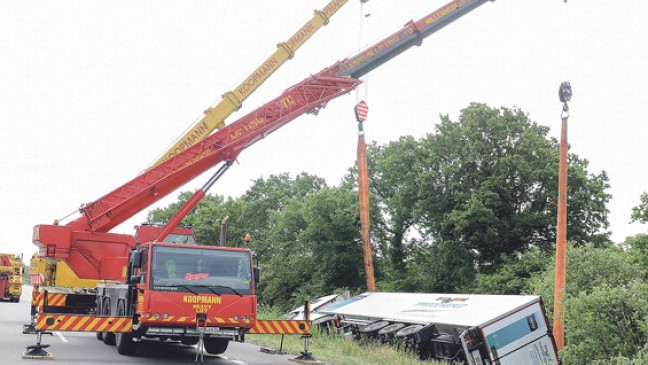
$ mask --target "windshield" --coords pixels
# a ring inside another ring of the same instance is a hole
[[[168,234],[164,239],[163,242],[173,243],[186,244],[196,244],[195,240],[193,236],[189,234],[185,234],[171,233],[172,234]]]
[[[224,294],[251,294],[252,290],[250,254],[244,251],[235,251],[180,247],[155,246],[153,250],[151,272],[151,288],[157,290],[185,291],[205,294],[209,293]]]

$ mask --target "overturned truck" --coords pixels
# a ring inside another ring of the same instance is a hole
[[[319,311],[337,318],[339,324],[350,330],[355,340],[389,343],[416,352],[421,359],[438,359],[460,361],[472,365],[523,365],[558,364],[555,344],[548,325],[541,299],[537,296],[479,295],[404,293],[367,293],[327,306]]]

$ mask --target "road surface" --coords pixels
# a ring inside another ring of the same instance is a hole
[[[160,364],[195,364],[196,350],[195,346],[185,346],[178,343],[153,341],[146,341],[141,343],[136,355],[131,357],[118,354],[115,346],[106,345],[96,339],[94,333],[55,332],[51,335],[43,336],[42,344],[50,344],[47,350],[53,354],[53,360],[48,360],[45,364]],[[27,346],[36,344],[36,335],[28,335],[22,334],[22,325],[29,322],[31,287],[24,286],[20,303],[0,302],[0,363],[4,365],[42,363],[43,360],[29,359],[22,359],[22,355]],[[280,355],[268,354],[260,351],[260,347],[255,344],[231,342],[225,354],[221,355],[204,354],[204,364],[225,365],[279,365],[296,364],[288,360],[295,355]]]

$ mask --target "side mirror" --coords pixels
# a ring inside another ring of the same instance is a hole
[[[139,268],[141,267],[142,257],[142,252],[140,251],[133,251],[135,252],[131,252],[131,266],[135,268]]]
[[[254,277],[255,283],[258,283],[260,279],[261,269],[258,267],[254,267]]]

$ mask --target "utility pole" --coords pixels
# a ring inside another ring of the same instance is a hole
[[[554,318],[553,331],[554,337],[558,350],[564,349],[564,338],[563,297],[565,293],[566,285],[566,247],[567,225],[567,182],[568,168],[567,164],[568,152],[567,130],[569,113],[569,108],[567,102],[570,101],[572,94],[570,82],[563,82],[560,87],[559,92],[560,101],[563,102],[562,120],[560,150],[559,175],[558,202],[557,232],[556,235],[556,267],[555,280],[554,303]]]
[[[358,141],[357,152],[359,199],[361,229],[364,253],[364,261],[368,292],[376,292],[370,235],[369,193],[368,182],[368,172],[366,150],[366,144],[364,136],[363,122],[367,119],[368,107],[365,101],[361,101],[356,105],[355,110],[356,118],[358,122]]]

